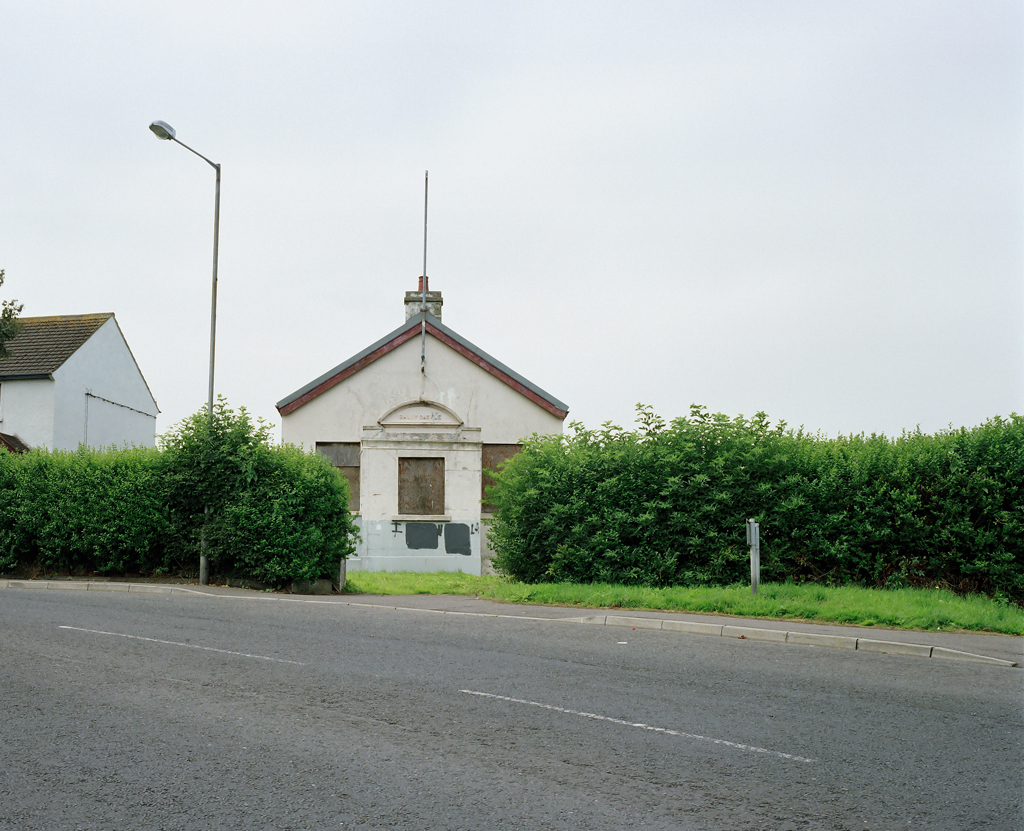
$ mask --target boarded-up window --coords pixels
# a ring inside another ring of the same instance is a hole
[[[487,473],[488,470],[498,470],[504,461],[520,452],[523,447],[519,444],[483,444],[482,449],[482,457],[481,461],[483,470],[481,499],[483,512],[491,512],[495,511],[495,506],[488,501],[486,489],[494,484],[494,478]]]
[[[445,468],[443,458],[399,457],[398,504],[399,515],[428,515],[439,516],[445,514],[444,482]]]
[[[349,486],[349,510],[354,511],[359,511],[360,495],[360,443],[356,442],[347,443],[335,442],[316,442],[316,451],[324,456],[345,478]]]

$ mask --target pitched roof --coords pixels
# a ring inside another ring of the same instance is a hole
[[[452,330],[442,324],[440,320],[429,313],[421,312],[408,319],[404,324],[378,341],[277,403],[276,407],[282,416],[287,415],[420,333],[422,322],[425,316],[427,332],[555,416],[564,420],[568,412],[568,406],[515,372]]]
[[[25,453],[32,449],[25,442],[15,435],[4,433],[0,433],[0,447],[14,453]]]
[[[88,340],[105,322],[114,317],[113,313],[37,317],[24,317],[20,319],[22,326],[16,337],[6,345],[11,357],[0,362],[0,378],[32,377],[47,376],[56,370]]]

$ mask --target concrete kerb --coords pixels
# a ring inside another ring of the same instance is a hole
[[[976,662],[990,664],[996,664],[1006,666],[1017,666],[1017,662],[1011,662],[980,655],[964,652],[943,647],[932,647],[932,653],[930,657],[934,658],[952,660]]]
[[[650,618],[638,618],[618,616],[605,616],[605,625],[610,625],[628,627],[635,629],[646,629],[661,630],[664,622],[660,619]]]
[[[728,638],[759,640],[785,643],[787,639],[787,633],[784,631],[751,627],[725,625],[720,636]]]
[[[855,650],[857,646],[858,637],[829,635],[804,632],[786,632],[786,642],[790,643],[835,648]]]
[[[11,588],[172,594],[177,593],[231,599],[287,600],[293,602],[318,603],[340,603],[349,607],[395,611],[429,612],[447,615],[497,618],[540,622],[614,626],[638,629],[845,649],[856,651],[980,663],[1008,667],[1018,667],[1018,662],[927,644],[764,628],[618,615],[592,615],[581,617],[560,618],[461,611],[360,602],[274,595],[228,594],[186,587],[135,583],[98,582],[66,580],[51,581],[37,580],[0,579],[0,588]]]
[[[622,626],[744,639],[834,648],[907,656],[978,662],[1007,667],[1017,667],[1017,662],[930,645],[824,634],[727,625],[719,625],[680,621],[661,621],[654,619],[617,616],[593,616],[580,619],[581,623]]]

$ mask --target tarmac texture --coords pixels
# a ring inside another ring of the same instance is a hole
[[[633,629],[648,629],[680,634],[756,640],[812,647],[842,649],[928,659],[978,663],[1020,668],[1024,662],[1024,638],[987,633],[915,631],[783,621],[657,611],[576,609],[566,607],[500,603],[473,597],[450,595],[392,595],[340,594],[314,596],[271,593],[229,587],[163,583],[78,580],[30,580],[0,579],[0,588],[19,590],[43,590],[197,594],[255,602],[290,602],[330,604],[442,614],[559,621],[569,624],[615,626]]]

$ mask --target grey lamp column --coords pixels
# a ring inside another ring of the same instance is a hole
[[[213,162],[176,138],[176,132],[168,123],[159,120],[150,123],[150,129],[158,138],[176,142],[211,165],[216,173],[213,255],[211,309],[208,405],[208,418],[211,429],[213,420],[215,351],[218,266],[220,200],[221,178],[221,164]],[[206,548],[205,521],[201,545],[200,570],[200,585],[209,585],[209,567]],[[205,513],[209,513],[208,506]]]

